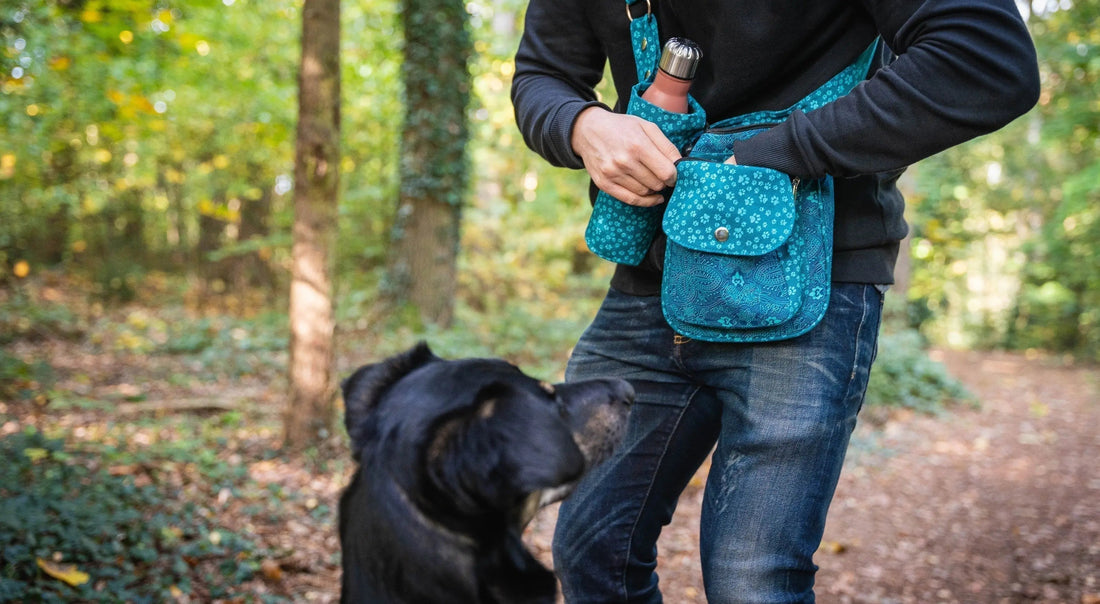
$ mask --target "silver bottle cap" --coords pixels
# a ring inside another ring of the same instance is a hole
[[[659,63],[659,68],[673,77],[684,80],[691,80],[694,76],[699,61],[702,57],[702,53],[699,47],[692,41],[685,38],[673,37],[665,43]]]

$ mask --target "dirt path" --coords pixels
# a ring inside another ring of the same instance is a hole
[[[818,602],[867,604],[994,603],[1100,604],[1100,369],[1063,366],[1052,361],[1005,354],[946,352],[939,358],[982,402],[981,409],[960,409],[936,418],[902,413],[883,426],[858,428],[834,503],[818,563]],[[704,602],[696,552],[696,529],[703,483],[697,478],[685,493],[673,524],[662,535],[660,573],[665,600],[671,604]],[[529,540],[545,557],[554,516],[552,509],[536,520]]]

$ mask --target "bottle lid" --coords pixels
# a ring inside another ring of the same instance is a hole
[[[659,68],[668,74],[679,79],[688,80],[693,78],[699,61],[702,57],[702,53],[697,44],[686,38],[672,37],[665,43],[659,63]]]

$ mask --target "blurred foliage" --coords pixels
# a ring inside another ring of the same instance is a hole
[[[118,404],[145,402],[168,391],[230,391],[235,380],[276,383],[286,362],[286,308],[301,0],[15,0],[0,6],[0,346],[0,411],[114,413]],[[379,295],[399,193],[402,43],[398,0],[343,0],[340,224],[336,290],[340,375],[426,339],[441,357],[502,356],[539,378],[559,381],[569,352],[598,307],[612,268],[590,254],[582,238],[589,211],[585,173],[557,169],[527,150],[514,124],[508,93],[525,0],[465,2],[473,42],[466,171],[459,252],[454,324],[445,331],[383,304]],[[1100,360],[1100,173],[1097,90],[1100,1],[1084,1],[1057,10],[1036,2],[1029,17],[1041,55],[1044,89],[1040,107],[1004,129],[915,166],[910,198],[912,274],[907,300],[894,292],[866,404],[931,410],[968,397],[924,351],[928,342],[1066,351]],[[257,553],[246,539],[210,521],[216,512],[190,502],[211,502],[225,489],[257,511],[251,518],[281,518],[279,486],[252,493],[230,434],[258,431],[236,411],[198,418],[177,414],[120,423],[78,448],[25,431],[0,437],[0,508],[0,601],[95,601],[110,592],[127,601],[164,601],[178,590],[198,601],[227,596],[257,569]],[[121,366],[107,396],[79,366],[51,368],[34,346],[79,346],[85,354],[145,368],[147,380],[133,380]],[[47,573],[38,559],[89,574],[88,582],[73,586]],[[154,445],[131,446],[138,433]],[[203,491],[179,493],[184,482]],[[613,106],[610,85],[599,90]]]
[[[151,281],[164,271],[187,274],[167,300],[200,300],[205,312],[283,312],[292,215],[290,197],[300,3],[294,0],[40,0],[17,0],[0,8],[0,200],[0,288],[12,292],[28,279],[55,272],[88,280],[95,301],[148,300]],[[582,237],[589,210],[585,174],[553,168],[526,149],[514,124],[508,94],[513,67],[511,60],[522,26],[523,0],[465,3],[472,39],[468,198],[463,209],[455,329],[435,334],[415,317],[383,307],[378,298],[399,191],[398,168],[403,113],[401,24],[397,0],[344,0],[342,171],[336,296],[341,335],[383,338],[382,348],[396,348],[422,335],[456,342],[455,349],[494,350],[543,363],[566,352],[603,292],[611,268],[588,253]],[[1096,103],[1100,34],[1100,0],[1067,3],[1032,2],[1027,14],[1042,60],[1043,92],[1039,107],[1002,130],[914,166],[909,188],[912,268],[905,323],[935,343],[1057,350],[1100,360],[1100,190],[1100,106]],[[4,300],[0,336],[7,339],[88,329],[55,304],[34,308],[11,295]],[[208,351],[223,345],[201,328],[171,336],[176,347]],[[241,293],[258,282],[271,293],[251,300]]]
[[[0,439],[0,602],[154,602],[175,600],[188,595],[207,600],[238,595],[233,587],[252,577],[261,564],[249,540],[213,523],[192,504],[177,504],[176,497],[149,484],[139,485],[133,477],[101,466],[103,459],[68,450],[60,440],[47,438],[33,428]]]
[[[45,361],[28,361],[0,347],[0,400],[19,402],[32,402],[41,406],[46,400],[46,393],[54,380],[53,368]]]
[[[1016,348],[1037,348],[1073,353],[1084,359],[1100,360],[1100,227],[1100,106],[1095,99],[1100,77],[1100,1],[1084,0],[1070,3],[1031,2],[1028,20],[1039,52],[1043,89],[1038,107],[1003,130],[941,154],[916,166],[917,191],[910,198],[914,274],[909,295],[926,335],[951,344]]]
[[[865,398],[865,405],[871,408],[872,417],[900,408],[926,413],[937,412],[952,404],[976,402],[961,383],[949,374],[943,364],[930,359],[927,352],[927,344],[920,334],[912,330],[898,330],[885,332],[880,336],[878,351]]]

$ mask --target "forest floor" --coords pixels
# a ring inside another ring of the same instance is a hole
[[[1068,364],[1049,357],[999,353],[937,351],[933,353],[980,400],[980,406],[959,406],[931,416],[899,411],[888,415],[868,414],[856,432],[818,556],[817,601],[862,604],[1003,603],[1100,604],[1100,368]],[[278,415],[282,399],[282,380],[262,379],[180,387],[179,368],[169,368],[148,357],[84,353],[64,342],[38,342],[17,347],[27,354],[45,355],[59,376],[58,388],[81,393],[82,400],[113,400],[112,405],[71,403],[57,410],[0,409],[0,435],[34,425],[74,440],[94,441],[122,425],[133,447],[179,437],[180,425],[165,423],[175,415],[220,413],[238,407],[237,415],[221,420],[217,454],[225,463],[245,468],[246,484],[231,488],[183,488],[183,496],[202,499],[219,521],[254,539],[267,554],[260,571],[245,587],[248,593],[280,595],[294,602],[336,602],[339,589],[339,544],[334,529],[338,496],[352,469],[341,443],[298,459],[278,455]],[[697,553],[696,534],[705,466],[683,495],[676,517],[661,537],[659,572],[666,603],[705,602]],[[550,566],[549,544],[556,508],[544,509],[527,530],[526,540],[533,551]],[[278,508],[266,507],[270,492],[281,494]],[[142,415],[154,423],[136,422]]]
[[[827,523],[823,545],[818,553],[817,600],[823,603],[883,604],[988,603],[1100,604],[1100,369],[1065,365],[1048,358],[1002,353],[938,351],[932,354],[980,400],[980,408],[958,407],[933,416],[901,412],[858,427]],[[683,495],[673,523],[662,533],[658,571],[666,603],[705,602],[697,553],[697,530],[705,467]],[[552,511],[537,519],[532,540],[541,553],[547,551],[553,523]]]

